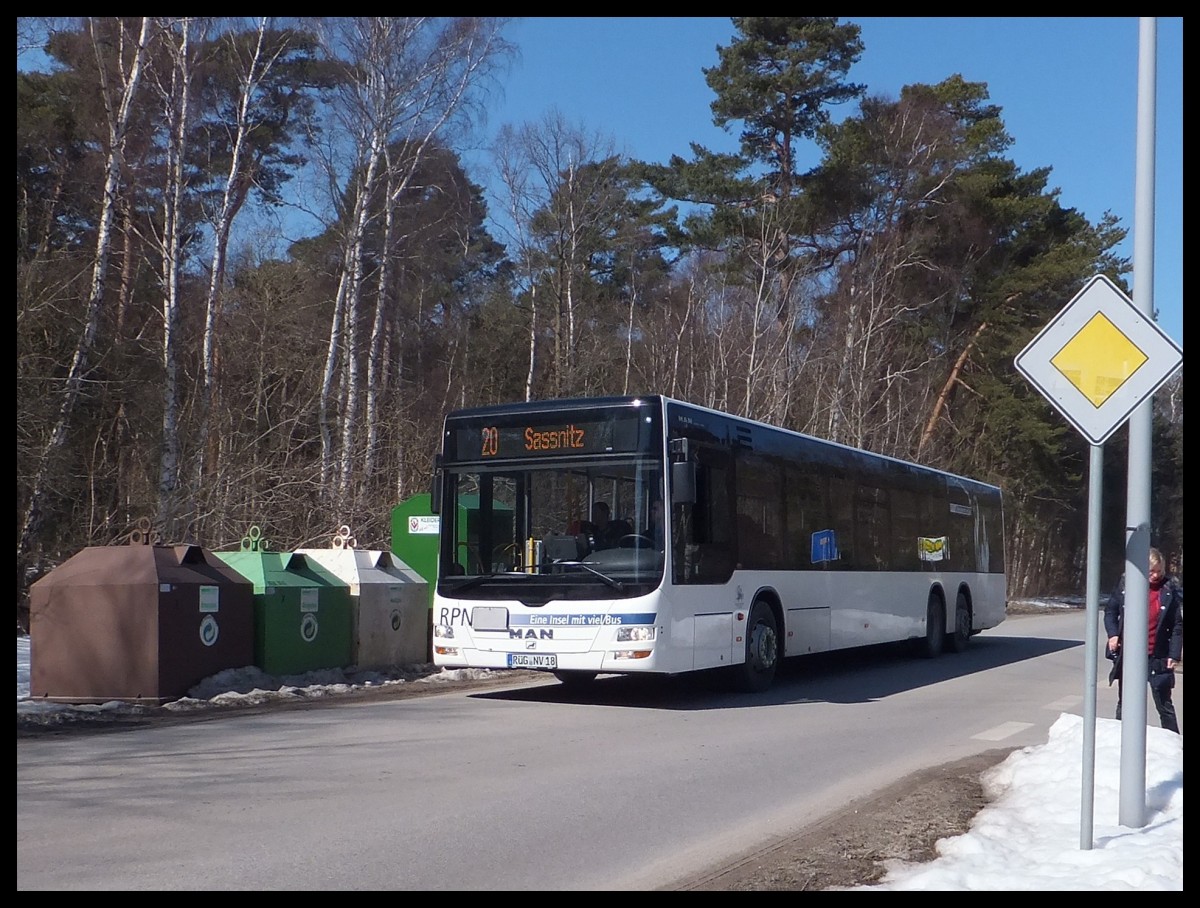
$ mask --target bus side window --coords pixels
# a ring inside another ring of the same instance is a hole
[[[730,489],[730,473],[727,453],[716,451],[705,451],[697,473],[697,500],[693,508],[693,538],[689,541],[696,543],[696,558],[694,570],[689,579],[698,583],[723,582],[729,578],[733,568],[733,534],[735,523],[734,504]],[[724,463],[712,463],[719,459]]]
[[[829,492],[830,522],[835,533],[839,555],[838,568],[845,570],[861,570],[861,566],[857,561],[857,554],[853,511],[854,507],[856,483],[853,479],[835,476],[830,478]]]
[[[705,464],[698,472],[697,501],[695,507],[695,543],[726,545],[730,543],[734,520],[734,513],[728,487],[728,470]]]
[[[737,541],[737,558],[741,567],[756,569],[780,569],[783,565],[781,555],[785,522],[783,472],[777,461],[749,452],[740,452],[735,459]]]

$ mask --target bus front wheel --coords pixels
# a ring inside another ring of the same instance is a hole
[[[751,609],[747,623],[745,638],[745,660],[742,665],[734,666],[737,688],[746,692],[759,692],[767,690],[772,684],[778,666],[779,656],[778,632],[774,611],[762,600],[755,602]]]

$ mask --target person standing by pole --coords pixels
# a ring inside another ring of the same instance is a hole
[[[1148,684],[1163,728],[1180,733],[1171,692],[1175,685],[1175,670],[1182,657],[1183,643],[1183,585],[1167,571],[1162,554],[1156,547],[1149,550],[1148,641]],[[1125,612],[1124,577],[1104,608],[1104,624],[1108,637],[1106,654],[1114,663],[1108,682],[1118,681],[1117,719],[1121,719],[1122,681],[1122,648]]]

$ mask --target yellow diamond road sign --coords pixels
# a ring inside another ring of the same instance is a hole
[[[1098,274],[1075,296],[1014,360],[1019,371],[1093,444],[1101,444],[1128,419],[1129,415],[1177,370],[1182,360],[1182,350],[1109,279]]]

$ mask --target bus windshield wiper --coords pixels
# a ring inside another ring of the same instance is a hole
[[[581,567],[598,577],[606,584],[618,592],[624,592],[624,584],[581,561],[558,561],[554,564],[569,567]]]
[[[524,572],[518,571],[509,571],[505,572],[495,572],[477,575],[464,580],[453,587],[454,592],[459,592],[476,587],[487,581],[503,578],[511,579],[516,578],[528,578],[530,575]]]

